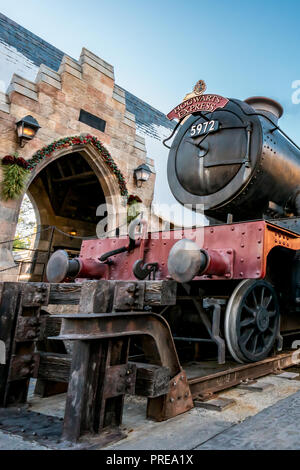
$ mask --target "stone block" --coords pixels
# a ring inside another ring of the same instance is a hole
[[[4,112],[9,114],[10,112],[10,103],[8,97],[5,93],[0,92],[0,110]]]
[[[146,152],[146,149],[145,144],[143,144],[136,140],[134,144],[134,147],[145,152]]]
[[[58,72],[60,75],[66,72],[74,76],[79,79],[82,79],[82,70],[81,66],[78,62],[66,55],[65,54],[60,65]]]
[[[22,77],[17,74],[14,74],[11,81],[11,84],[15,83],[21,86],[29,89],[36,92],[37,91],[36,84],[33,82]]]
[[[18,216],[16,212],[15,207],[6,207],[2,204],[1,203],[0,210],[0,220],[3,221],[10,223],[16,223],[18,218]],[[2,232],[3,232],[4,229],[3,224],[1,228]]]
[[[125,93],[121,88],[116,85],[115,84],[112,97],[117,101],[125,105],[126,105],[125,97]]]
[[[66,97],[65,96],[64,92],[62,90],[55,87],[44,81],[41,81],[37,83],[38,94],[39,94],[43,93],[57,102],[65,102]]]
[[[88,61],[88,59],[90,64],[92,62],[100,66],[108,72],[107,75],[112,78],[114,79],[114,67],[110,64],[97,56],[87,49],[86,48],[82,48],[82,49],[79,62],[81,64]]]
[[[115,93],[113,93],[112,98],[119,102],[120,103],[124,105],[125,105],[125,98],[124,98],[119,95]]]
[[[130,120],[125,116],[124,115],[123,122],[123,123],[130,127],[134,129],[136,128],[135,122],[131,120]]]
[[[144,137],[137,134],[136,135],[136,142],[138,142],[144,145],[145,147],[145,139]]]
[[[61,62],[61,65],[65,65],[64,64],[68,65],[73,68],[79,72],[81,72],[81,66],[78,61],[77,61],[70,57],[66,55],[64,55]]]
[[[74,76],[79,79],[82,79],[82,73],[78,71],[74,68],[67,64],[62,64],[59,69],[60,76],[61,75],[65,73],[68,73]]]
[[[29,80],[22,79],[16,75],[13,75],[12,81],[11,82],[7,90],[7,93],[9,97],[9,98],[11,102],[11,96],[13,92],[20,93],[18,94],[23,95],[33,100],[38,101],[38,97],[36,85],[31,82],[27,81]]]
[[[126,118],[135,122],[136,121],[135,116],[135,115],[127,110],[125,112],[125,116]]]
[[[133,155],[138,159],[143,161],[144,162],[146,158],[146,150],[139,149],[139,148],[135,146],[134,149]]]
[[[36,80],[36,83],[43,82],[44,82],[58,89],[61,89],[61,81],[59,73],[58,73],[54,71],[42,64],[39,69]]]
[[[84,68],[87,64],[88,65],[99,72],[104,73],[102,74],[106,75],[113,80],[114,80],[114,74],[104,67],[88,57],[89,56],[83,56],[81,59],[81,64],[84,72]]]

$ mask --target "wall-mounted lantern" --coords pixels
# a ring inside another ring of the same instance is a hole
[[[144,182],[148,181],[149,178],[152,172],[150,168],[147,164],[141,164],[141,165],[137,167],[134,171],[134,175],[136,182],[137,187],[141,187],[143,183]]]
[[[16,124],[17,128],[17,132],[20,146],[23,147],[26,143],[34,138],[36,134],[40,127],[37,121],[32,116],[28,115],[27,116],[23,118],[19,121]]]

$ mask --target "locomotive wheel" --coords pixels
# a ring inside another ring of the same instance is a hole
[[[248,362],[255,362],[265,359],[271,351],[278,333],[280,316],[279,307],[277,296],[275,291],[271,284],[263,280],[247,280],[240,282],[232,294],[226,307],[225,322],[225,336],[228,348],[232,356],[236,361],[241,363]]]

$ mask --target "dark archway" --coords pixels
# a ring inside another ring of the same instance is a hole
[[[56,216],[70,220],[85,222],[89,224],[96,224],[98,218],[96,216],[96,210],[99,204],[105,203],[105,197],[98,179],[90,166],[83,156],[79,152],[65,155],[51,163],[39,173],[37,177],[31,184],[28,191],[32,193],[32,187],[39,179],[46,192],[54,212]],[[94,232],[87,235],[95,235],[95,230]],[[88,233],[91,230],[87,229]]]
[[[41,231],[36,238],[32,260],[30,281],[43,281],[45,270],[45,265],[51,253],[58,249],[64,249],[72,256],[77,256],[82,242],[81,237],[96,237],[96,226],[100,219],[96,212],[98,206],[107,202],[98,177],[83,154],[78,152],[74,152],[63,155],[47,164],[32,181],[27,190],[28,195],[33,202],[38,222],[38,231]],[[60,230],[46,230],[51,226],[55,226]]]

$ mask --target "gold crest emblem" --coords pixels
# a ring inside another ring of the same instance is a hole
[[[205,82],[203,80],[199,80],[195,85],[193,91],[193,92],[187,94],[184,99],[183,101],[189,100],[190,99],[196,96],[201,95],[205,92],[207,87],[206,86]]]

